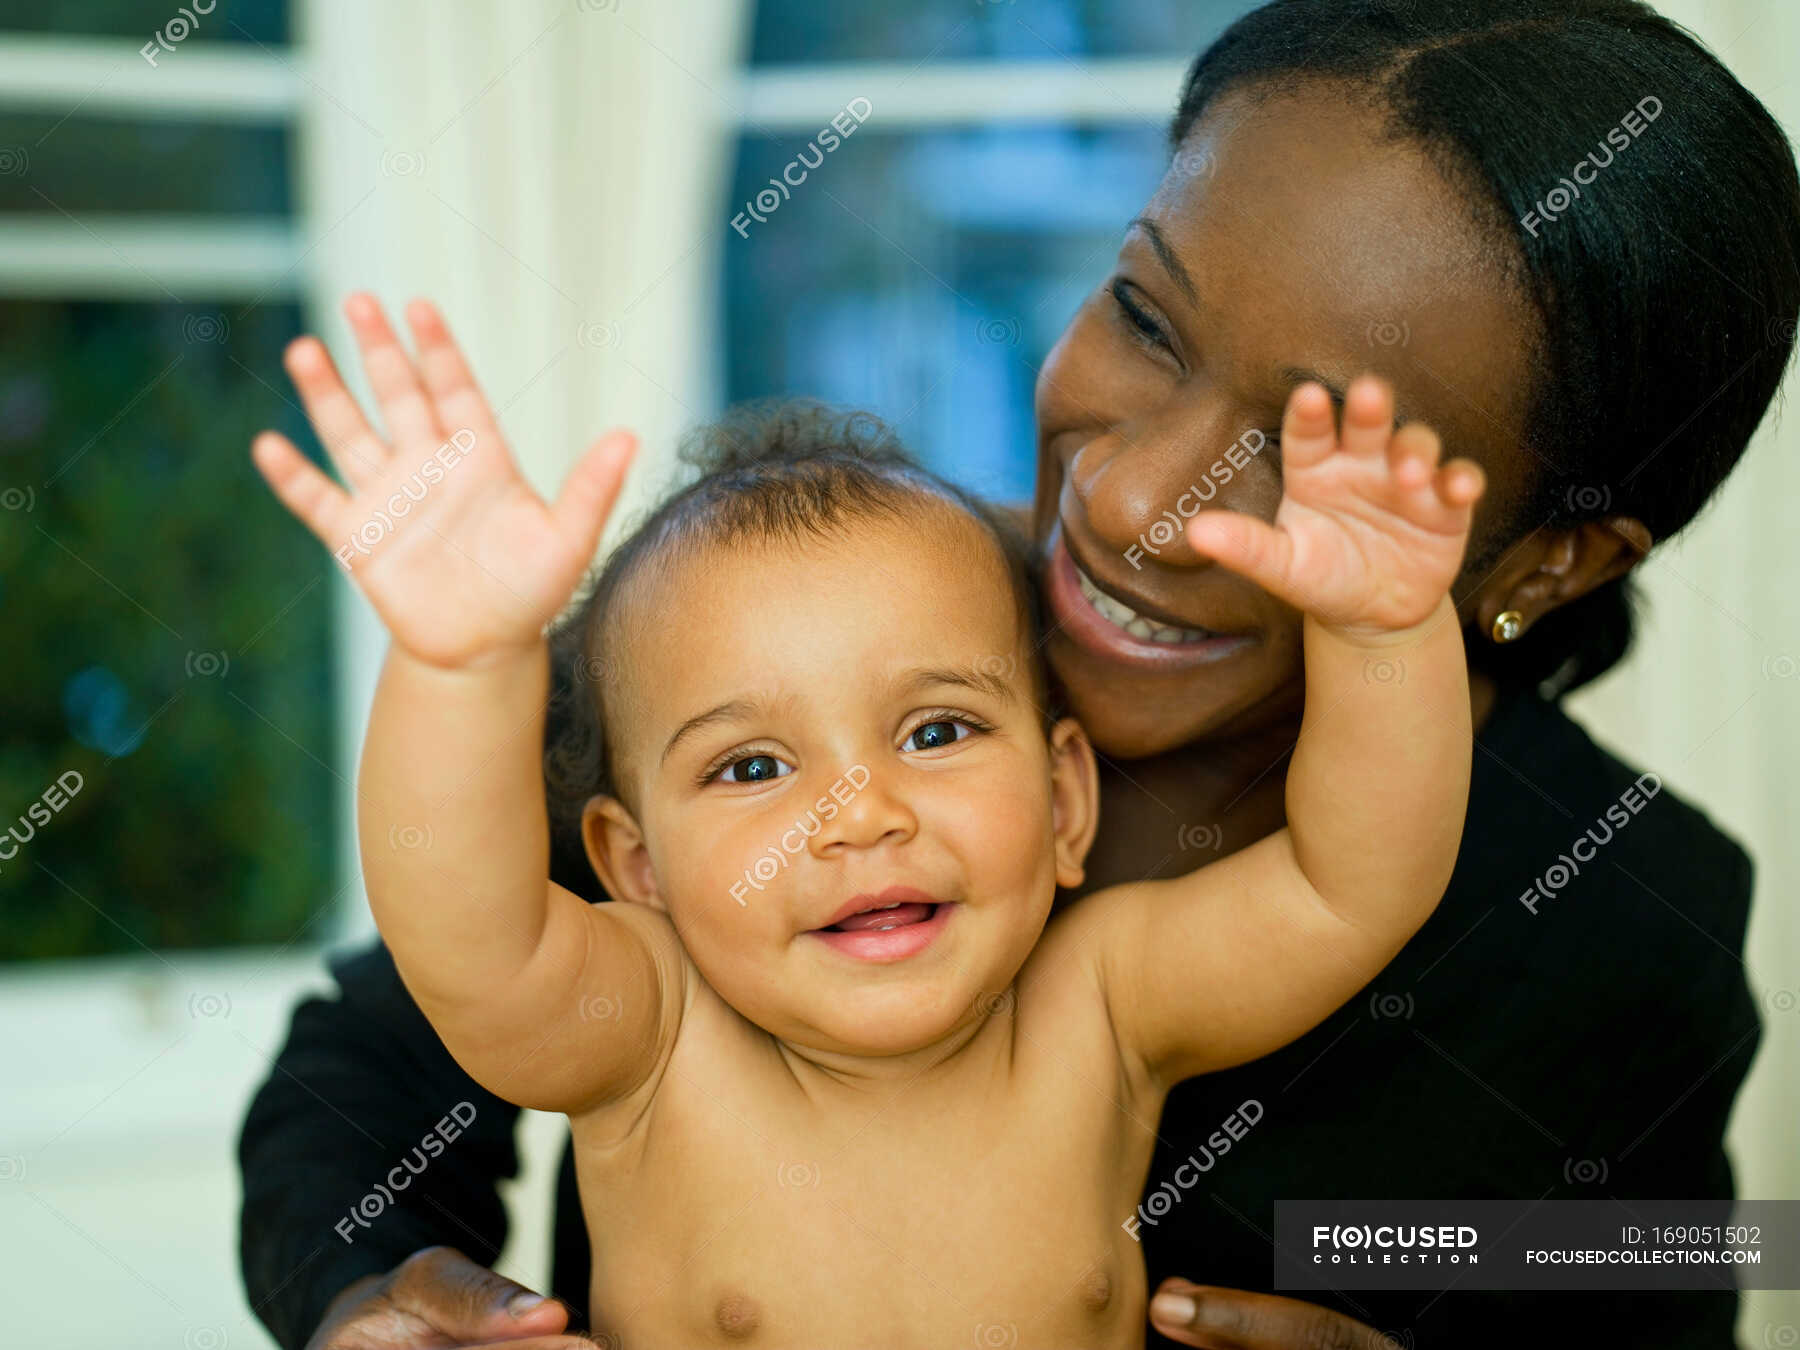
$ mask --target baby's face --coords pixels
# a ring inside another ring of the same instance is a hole
[[[1057,884],[1076,885],[1093,815],[1091,754],[1071,721],[1047,743],[1030,673],[1031,646],[996,549],[976,523],[947,505],[913,522],[857,521],[842,537],[714,550],[659,577],[627,599],[620,748],[644,847],[634,855],[645,899],[666,909],[700,972],[739,1012],[782,1039],[831,1053],[887,1055],[926,1047],[966,1024],[1009,985],[1043,928]]]

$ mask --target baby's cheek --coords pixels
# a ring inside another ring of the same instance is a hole
[[[1020,882],[1035,875],[1050,846],[1051,805],[1047,788],[1038,789],[1016,779],[960,795],[945,803],[939,817],[945,832],[957,841],[966,863],[983,868],[993,881],[1005,876]]]

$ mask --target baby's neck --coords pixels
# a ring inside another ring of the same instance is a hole
[[[991,1068],[995,1060],[1011,1057],[1016,998],[1011,991],[983,1002],[972,1015],[936,1041],[895,1054],[871,1054],[820,1048],[768,1034],[797,1085],[810,1095],[855,1097],[876,1102],[886,1101],[901,1094],[915,1095],[934,1086]]]

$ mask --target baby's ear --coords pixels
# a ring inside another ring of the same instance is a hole
[[[653,873],[650,857],[640,829],[629,811],[619,799],[604,795],[597,795],[587,799],[582,816],[582,836],[587,857],[603,887],[613,899],[646,905],[661,912],[667,912]]]
[[[1085,859],[1095,837],[1098,823],[1098,789],[1097,768],[1093,750],[1077,720],[1065,717],[1056,722],[1050,732],[1049,745],[1051,763],[1052,819],[1058,886],[1066,889],[1083,882]]]

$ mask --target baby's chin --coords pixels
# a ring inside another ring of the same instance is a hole
[[[1014,1001],[1009,991],[981,993],[962,972],[949,972],[941,979],[870,982],[860,987],[835,982],[801,1006],[738,1008],[739,1012],[802,1054],[820,1056],[822,1064],[840,1058],[869,1060],[873,1070],[880,1061],[919,1056],[938,1048],[949,1051],[959,1048],[990,1016],[1010,1014]]]
[[[834,1009],[811,1025],[795,1028],[794,1034],[783,1038],[798,1050],[829,1056],[851,1057],[875,1062],[923,1055],[940,1048],[948,1052],[963,1044],[990,1012],[984,1001],[972,997],[962,1007],[917,1009],[898,1012],[885,1008],[872,1008],[862,1013],[853,1008]]]

